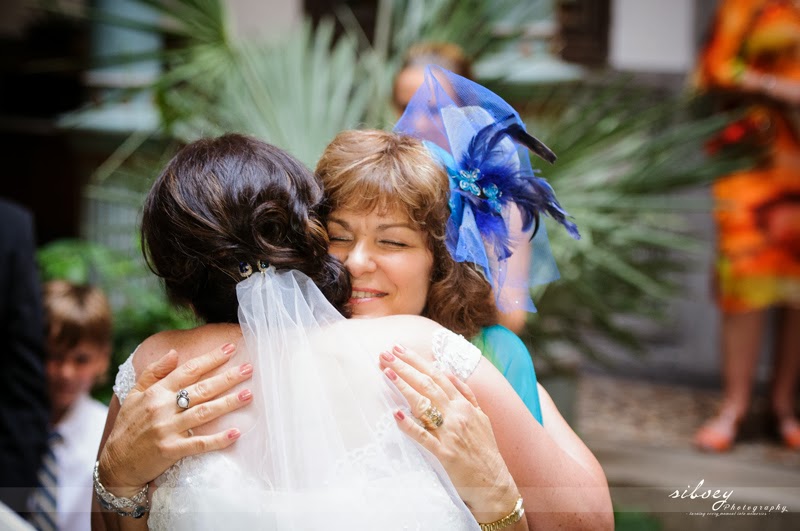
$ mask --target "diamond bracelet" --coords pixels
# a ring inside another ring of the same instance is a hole
[[[104,510],[112,511],[121,516],[129,516],[137,519],[142,517],[145,513],[149,511],[149,503],[148,499],[149,483],[144,486],[141,491],[129,498],[123,497],[118,497],[106,490],[99,480],[99,461],[96,461],[93,473],[93,479],[94,489],[99,503]]]

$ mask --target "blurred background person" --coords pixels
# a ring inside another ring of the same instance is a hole
[[[723,399],[717,415],[705,423],[695,435],[694,442],[700,449],[719,452],[730,449],[749,407],[757,362],[767,328],[769,308],[778,308],[772,378],[769,399],[777,430],[784,444],[793,449],[800,449],[800,427],[794,409],[800,362],[800,3],[786,0],[723,0],[719,4],[710,38],[700,55],[699,70],[701,87],[719,96],[721,105],[746,109],[744,117],[729,126],[716,141],[717,146],[738,149],[748,144],[763,148],[763,154],[755,168],[720,177],[713,187],[718,238],[718,257],[713,278],[715,295],[722,315],[721,328]]]
[[[33,221],[30,213],[14,204],[0,199],[0,336],[2,343],[0,362],[0,501],[18,513],[24,513],[26,497],[35,485],[40,456],[46,444],[48,417],[48,405],[44,374],[43,320],[39,279],[35,258],[35,241]]]
[[[398,117],[404,112],[413,95],[423,83],[426,66],[433,64],[444,68],[467,79],[474,80],[471,61],[457,44],[445,42],[422,42],[410,47],[404,56],[401,68],[395,77],[392,89],[392,102]]]
[[[107,406],[91,397],[90,392],[97,382],[106,376],[110,361],[112,334],[112,314],[107,298],[99,288],[89,285],[76,285],[60,279],[44,284],[44,305],[46,321],[46,376],[51,404],[50,414],[51,430],[39,473],[40,483],[29,498],[30,520],[37,529],[51,529],[80,531],[89,529],[92,494],[92,472],[107,415]]]

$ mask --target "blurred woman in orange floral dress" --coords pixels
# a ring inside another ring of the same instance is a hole
[[[749,407],[755,371],[770,308],[779,308],[770,400],[778,431],[785,445],[800,450],[800,425],[793,409],[800,370],[800,0],[722,0],[719,4],[711,36],[700,56],[699,70],[701,87],[720,95],[746,109],[743,118],[731,124],[715,142],[714,147],[724,145],[735,150],[747,143],[759,145],[764,155],[754,168],[721,177],[714,185],[715,215],[718,231],[718,254],[715,272],[715,294],[722,314],[721,337],[724,390],[720,412],[702,426],[695,436],[694,443],[703,450],[722,451],[730,449]]]

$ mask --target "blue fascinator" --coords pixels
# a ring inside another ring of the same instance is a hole
[[[543,284],[559,278],[541,217],[546,214],[565,227],[574,238],[580,238],[576,225],[567,219],[568,214],[561,208],[550,185],[531,167],[529,150],[551,163],[556,159],[554,153],[536,138],[528,134],[519,115],[508,103],[485,87],[440,67],[432,65],[426,68],[424,84],[417,90],[393,131],[421,139],[434,157],[446,168],[450,181],[450,215],[446,235],[446,245],[454,260],[475,263],[493,286],[496,297],[500,296],[501,289],[508,281],[516,288],[524,287],[527,294],[529,285]],[[506,263],[520,239],[529,237],[530,230],[534,230],[531,275],[525,278],[509,278]],[[528,295],[524,301],[497,301],[501,310],[508,311],[518,304],[530,311],[536,311]],[[513,234],[509,227],[512,205],[516,205],[521,221],[521,233]]]

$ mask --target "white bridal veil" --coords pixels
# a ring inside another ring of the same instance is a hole
[[[163,500],[174,510],[187,509],[180,520],[182,529],[350,530],[479,529],[434,457],[399,431],[391,413],[406,404],[378,369],[377,352],[367,352],[346,321],[329,303],[309,278],[296,271],[280,271],[270,268],[239,283],[237,291],[240,306],[239,317],[248,350],[256,369],[253,379],[254,403],[246,409],[252,421],[229,451],[204,455],[186,464],[171,496],[184,498],[182,502]]]

